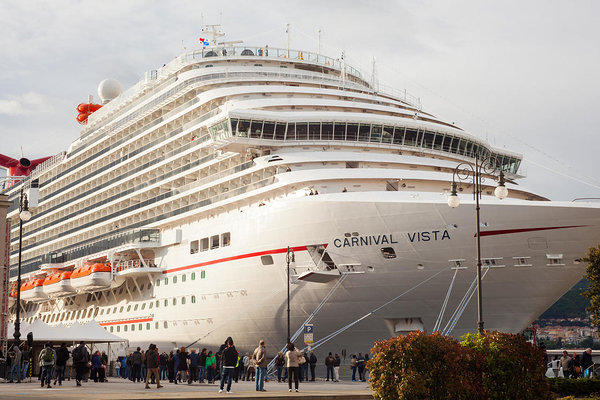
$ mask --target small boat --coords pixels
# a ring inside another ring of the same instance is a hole
[[[15,281],[11,283],[11,287],[9,293],[9,300],[16,300],[17,296],[17,282]]]
[[[89,264],[75,269],[70,277],[72,288],[79,290],[92,290],[106,288],[111,285],[111,267],[112,266],[100,263],[95,264]]]
[[[33,279],[28,281],[21,285],[21,299],[26,300],[37,300],[46,299],[48,296],[43,290],[44,279]]]
[[[67,294],[74,293],[75,289],[71,284],[71,279],[72,271],[66,271],[64,272],[57,272],[51,275],[44,279],[43,288],[44,293],[55,296],[59,296]]]

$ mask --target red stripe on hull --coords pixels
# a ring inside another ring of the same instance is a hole
[[[502,230],[486,231],[480,232],[480,237],[486,236],[501,235],[506,234],[519,233],[537,231],[547,230],[564,229],[571,228],[584,227],[588,225],[578,225],[576,226],[572,226],[552,227],[532,228],[510,229],[506,230]],[[476,234],[473,236],[475,237],[478,235]]]
[[[99,323],[100,326],[106,326],[124,324],[134,323],[151,322],[154,320],[151,316],[150,318],[136,319],[121,321]]]

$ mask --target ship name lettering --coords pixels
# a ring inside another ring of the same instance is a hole
[[[408,238],[410,242],[424,242],[435,241],[440,240],[451,239],[449,234],[447,230],[441,231],[435,230],[433,231],[426,231],[420,232],[408,233]]]
[[[338,248],[343,247],[354,247],[367,246],[387,244],[397,244],[398,242],[394,240],[392,234],[386,234],[382,235],[375,235],[355,237],[341,239],[337,238],[333,241],[334,246]]]

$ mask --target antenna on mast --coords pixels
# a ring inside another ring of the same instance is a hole
[[[371,85],[373,92],[377,92],[378,90],[377,86],[378,86],[377,72],[376,63],[376,59],[373,55],[372,64],[372,68]]]
[[[289,59],[290,55],[290,36],[289,38],[290,25],[288,22],[286,25],[286,32],[285,30],[286,36],[286,40],[287,56]]]
[[[317,30],[318,38],[318,43],[317,56],[320,56],[321,52],[321,29],[319,29]]]
[[[207,27],[202,29],[203,34],[208,35],[210,39],[208,45],[211,46],[215,46],[217,43],[217,38],[220,37],[225,36],[225,33],[221,30],[216,28],[220,27],[220,24],[210,24],[205,26]]]

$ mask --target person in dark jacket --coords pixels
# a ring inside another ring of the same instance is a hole
[[[318,360],[313,351],[310,351],[308,362],[310,366],[311,379],[309,380],[314,381],[315,381],[315,371],[316,365]]]
[[[88,364],[90,360],[89,352],[85,346],[84,341],[81,341],[79,345],[72,351],[73,363],[75,365],[76,375],[76,386],[81,386],[81,381],[84,377],[84,376],[88,371]]]
[[[93,355],[91,360],[92,366],[92,373],[90,378],[95,382],[103,382],[104,380],[104,369],[101,356],[99,351],[96,351]]]
[[[169,382],[173,382],[174,381],[175,371],[175,356],[172,350],[169,354],[168,359],[167,366],[167,370]]]
[[[205,382],[204,381],[206,368],[207,348],[203,348],[199,356],[198,365],[198,372],[199,370],[198,381],[201,383]]]
[[[197,354],[195,349],[192,349],[188,357],[189,361],[189,373],[188,384],[190,384],[198,379],[198,369],[199,355]]]
[[[219,393],[223,392],[225,380],[227,380],[227,393],[232,393],[231,388],[233,375],[238,361],[239,355],[235,347],[232,339],[228,338],[226,345],[227,346],[222,352],[222,356],[221,358],[222,362],[223,370],[220,383],[220,388]]]
[[[137,347],[136,351],[132,353],[132,373],[131,380],[134,382],[140,382],[141,380],[141,367],[143,359],[140,347]]]
[[[188,355],[186,351],[185,352],[185,347],[182,346],[178,354],[177,378],[176,381],[181,382],[182,380],[186,380],[186,376],[188,373]]]
[[[332,381],[334,380],[334,372],[333,365],[334,359],[331,352],[329,352],[329,353],[325,360],[326,371],[327,373],[326,377],[326,381],[330,381],[330,376]]]
[[[159,364],[159,356],[157,348],[155,344],[150,344],[148,351],[145,353],[146,359],[146,364],[147,372],[145,380],[145,388],[150,389],[149,383],[151,375],[155,375],[154,376],[156,380],[157,388],[164,387],[160,383],[160,379],[158,370]]]
[[[581,368],[584,378],[589,376],[589,370],[586,374],[586,370],[588,370],[593,364],[592,355],[591,357],[592,352],[592,348],[588,348],[582,353],[580,361],[581,367]]]
[[[164,352],[159,356],[159,375],[160,379],[165,380],[167,379],[167,372],[168,360],[169,358],[166,352],[162,351]]]

